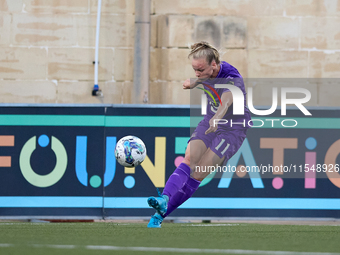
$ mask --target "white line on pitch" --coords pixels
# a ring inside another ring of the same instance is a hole
[[[0,247],[12,247],[14,245],[10,244],[0,244]]]
[[[36,248],[43,248],[47,247],[48,248],[63,249],[74,249],[78,247],[75,245],[47,245],[33,244],[32,246]]]
[[[130,247],[108,246],[103,246],[89,245],[84,247],[93,250],[123,250],[136,251],[159,252],[163,252],[186,253],[206,253],[211,254],[215,253],[224,254],[258,254],[281,255],[340,255],[340,253],[329,253],[307,252],[300,252],[278,251],[272,251],[250,250],[226,249],[207,249],[185,248],[174,248],[152,247]]]
[[[209,227],[224,226],[237,226],[240,224],[218,224],[211,223],[207,224],[193,224],[188,226],[195,227],[203,227],[201,226],[205,227]]]
[[[43,248],[66,249],[72,249],[83,248],[91,250],[122,250],[131,251],[154,252],[162,252],[185,253],[195,253],[218,254],[248,254],[281,255],[340,255],[340,253],[335,253],[313,252],[303,252],[281,251],[275,251],[253,250],[227,249],[210,249],[188,248],[174,248],[152,247],[128,247],[114,246],[92,245],[83,246],[71,245],[53,245],[33,244],[28,246],[36,248]],[[0,244],[0,247],[15,247],[15,245],[11,244]]]

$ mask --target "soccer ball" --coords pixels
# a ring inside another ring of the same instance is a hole
[[[125,167],[134,167],[140,165],[144,160],[146,156],[146,149],[145,145],[141,139],[135,136],[130,135],[122,138],[117,142],[115,149],[115,156],[119,164]]]

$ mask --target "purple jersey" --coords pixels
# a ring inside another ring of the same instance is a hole
[[[205,81],[201,83],[204,85],[204,89],[210,92],[214,99],[206,92],[205,93],[208,99],[207,114],[204,118],[210,120],[215,114],[220,104],[219,98],[217,96],[207,85],[207,84],[215,89],[221,99],[223,93],[231,90],[224,88],[215,88],[215,84],[231,84],[239,88],[243,92],[244,96],[244,115],[233,115],[233,104],[231,104],[223,118],[229,122],[226,124],[219,124],[219,127],[224,128],[237,128],[249,128],[248,122],[251,120],[250,113],[246,105],[246,93],[244,84],[243,79],[241,75],[236,68],[224,61],[220,62],[220,70],[216,78]],[[245,125],[239,124],[231,124],[234,123],[245,123]]]

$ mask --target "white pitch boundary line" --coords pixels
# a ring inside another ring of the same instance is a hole
[[[129,247],[107,246],[86,246],[87,249],[99,250],[121,250],[138,251],[159,252],[163,252],[186,253],[206,253],[211,254],[215,253],[230,254],[253,254],[286,255],[340,255],[339,253],[326,253],[304,252],[300,252],[278,251],[270,251],[252,250],[248,250],[226,249],[207,249],[185,248],[173,248],[151,247]]]
[[[237,226],[240,224],[218,224],[211,223],[207,224],[193,224],[188,226],[193,227],[203,227],[201,226],[205,227],[209,227],[224,226]]]
[[[75,245],[48,245],[32,244],[34,245],[30,245],[36,248],[48,248],[63,249],[75,249],[80,247],[79,245],[79,247]]]
[[[14,245],[10,244],[0,244],[0,247],[12,247]]]
[[[73,245],[51,245],[33,244],[27,246],[37,248],[43,248],[66,249],[74,249],[81,248],[91,250],[119,250],[126,251],[159,252],[187,253],[197,253],[220,254],[257,254],[280,255],[340,255],[340,253],[308,252],[302,252],[280,251],[274,251],[252,250],[228,249],[210,249],[188,248],[174,248],[152,247],[128,247],[114,246],[92,245],[83,246]],[[21,245],[5,244],[0,244],[0,247],[12,247],[19,246]]]

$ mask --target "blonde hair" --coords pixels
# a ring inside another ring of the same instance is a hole
[[[188,58],[193,57],[194,59],[205,58],[209,65],[211,64],[214,59],[216,63],[216,64],[220,64],[220,55],[218,50],[213,46],[207,42],[203,41],[196,43],[191,46],[191,51],[189,55],[188,54]]]

